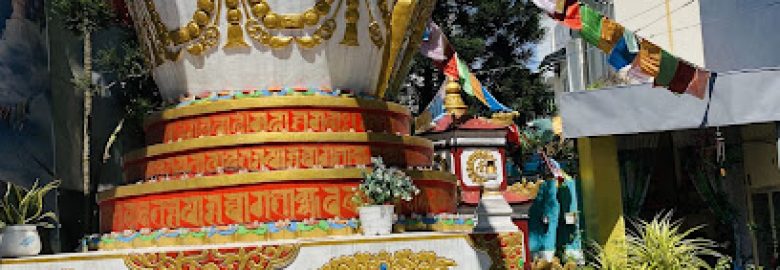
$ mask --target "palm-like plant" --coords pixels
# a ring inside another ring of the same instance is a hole
[[[57,221],[55,212],[43,212],[43,199],[47,193],[56,188],[60,185],[61,181],[58,179],[40,187],[37,179],[31,188],[27,189],[9,182],[7,186],[6,192],[0,202],[0,227],[7,225],[36,225],[48,228],[53,228],[53,222]]]
[[[710,239],[698,238],[690,238],[691,234],[701,229],[704,226],[698,226],[685,230],[681,228],[681,220],[672,220],[672,211],[657,214],[651,221],[635,220],[630,221],[635,229],[628,230],[625,246],[627,257],[617,256],[599,245],[595,245],[595,262],[594,266],[600,269],[627,269],[660,270],[715,269],[724,269],[728,267],[729,258],[715,250],[720,246]],[[714,267],[705,261],[706,257],[718,259],[718,264]]]

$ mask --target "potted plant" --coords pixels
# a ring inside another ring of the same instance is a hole
[[[4,226],[3,231],[3,240],[0,244],[0,256],[5,257],[13,257],[30,256],[39,254],[41,249],[41,242],[36,227],[41,226],[52,229],[54,225],[48,221],[56,221],[56,216],[54,212],[43,212],[43,199],[48,192],[56,188],[60,185],[61,181],[56,180],[42,186],[38,185],[37,179],[30,189],[26,189],[22,187],[11,183],[7,183],[7,188],[0,204],[0,226]]]
[[[390,234],[392,227],[394,211],[394,204],[400,200],[411,201],[413,197],[421,192],[413,183],[410,177],[400,170],[396,168],[389,168],[384,165],[382,158],[371,158],[373,169],[370,173],[363,171],[363,180],[355,190],[356,191],[352,199],[358,206],[359,218],[364,235],[377,235]]]

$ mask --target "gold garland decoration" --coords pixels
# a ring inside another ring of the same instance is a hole
[[[344,36],[340,44],[347,46],[358,46],[357,23],[360,16],[358,0],[338,0],[335,11],[331,12],[334,0],[318,0],[315,5],[300,13],[280,14],[273,11],[266,0],[197,0],[197,8],[188,23],[169,32],[162,22],[160,15],[157,11],[153,0],[129,0],[129,10],[135,21],[135,25],[145,44],[142,46],[147,55],[147,60],[157,66],[162,64],[164,60],[177,61],[181,56],[181,49],[185,48],[192,55],[199,56],[217,46],[220,37],[219,18],[224,4],[226,10],[227,30],[227,41],[224,48],[246,48],[250,46],[244,41],[244,29],[251,39],[273,49],[281,49],[295,43],[304,49],[312,49],[331,38],[337,26],[335,19],[345,1],[347,8],[344,14],[346,25]],[[370,22],[368,29],[372,41],[377,48],[384,47],[384,36],[371,10],[371,6],[367,0],[365,4],[369,13]],[[272,35],[271,30],[302,30],[308,26],[317,26],[313,33],[307,36]],[[389,27],[390,13],[387,6],[387,0],[378,0],[378,8],[386,27]],[[242,29],[241,24],[243,16],[246,21]],[[319,25],[323,17],[332,14]]]
[[[209,249],[198,252],[185,252],[181,251],[174,253],[158,252],[160,253],[151,253],[129,254],[124,257],[124,262],[127,267],[132,270],[165,269],[176,270],[193,269],[276,269],[285,267],[294,261],[298,254],[300,249],[300,245],[294,244],[287,244],[276,246],[263,246],[251,248],[240,247],[236,249],[226,250]]]
[[[377,253],[359,252],[352,255],[342,256],[332,259],[319,269],[323,270],[348,269],[381,269],[380,267],[383,263],[387,269],[447,269],[458,265],[455,261],[451,259],[439,256],[434,251],[428,251],[414,252],[408,248],[391,253],[384,251]]]
[[[474,151],[469,157],[468,156],[466,169],[469,177],[472,181],[476,183],[481,184],[487,181],[485,177],[478,173],[476,166],[480,164],[476,164],[478,160],[492,161],[495,162],[496,160],[492,154],[487,151],[483,150]]]

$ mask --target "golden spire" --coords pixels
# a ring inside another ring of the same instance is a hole
[[[462,99],[460,94],[461,90],[461,87],[456,78],[449,77],[446,84],[445,88],[446,94],[444,104],[444,106],[448,113],[453,114],[457,118],[463,116],[466,112],[467,107]]]

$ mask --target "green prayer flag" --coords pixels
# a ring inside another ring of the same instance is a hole
[[[580,14],[582,21],[582,29],[580,33],[583,38],[589,43],[597,47],[601,38],[601,24],[603,16],[583,3],[580,8]]]
[[[667,51],[663,50],[661,52],[661,58],[659,72],[654,81],[654,85],[668,87],[674,76],[676,72],[679,61],[676,57],[670,54]]]
[[[471,96],[474,96],[474,91],[473,93],[471,78],[469,69],[467,64],[464,62],[458,57],[457,61],[458,67],[458,72],[460,79],[460,83],[462,88],[464,92]]]

